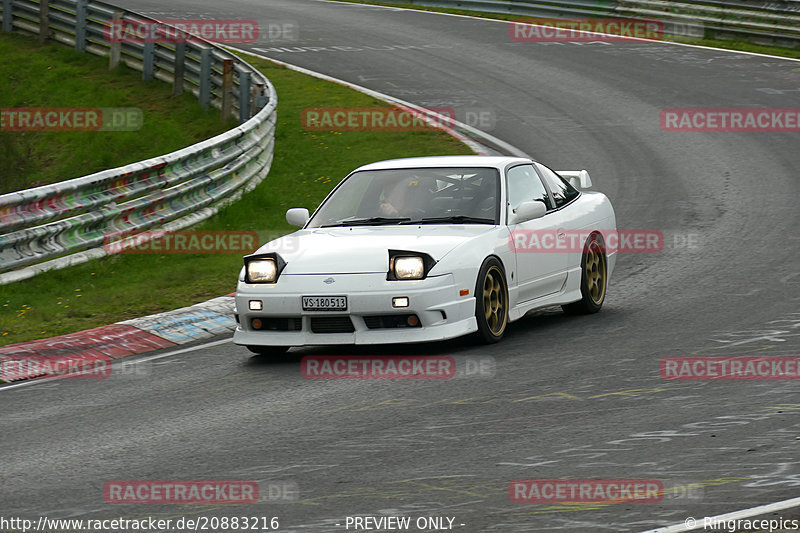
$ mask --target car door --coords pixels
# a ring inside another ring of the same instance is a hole
[[[559,212],[557,232],[562,239],[567,250],[565,256],[566,268],[580,266],[585,236],[589,236],[586,230],[586,216],[577,200],[581,193],[555,172],[541,163],[534,162],[534,166],[550,192],[554,207]]]
[[[559,248],[557,230],[563,223],[563,214],[555,209],[550,195],[532,164],[521,164],[508,169],[506,173],[507,195],[507,215],[509,220],[519,204],[525,201],[540,201],[544,203],[548,212],[542,217],[509,226],[516,258],[518,294],[520,303],[558,292],[562,289],[567,276],[567,254]]]

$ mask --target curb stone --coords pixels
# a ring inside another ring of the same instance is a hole
[[[67,370],[70,374],[84,368],[91,368],[100,361],[106,363],[124,357],[176,346],[233,332],[236,326],[234,318],[234,295],[230,294],[190,306],[65,335],[8,345],[0,347],[0,380],[11,382],[57,375]]]

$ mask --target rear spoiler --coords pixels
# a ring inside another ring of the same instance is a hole
[[[586,189],[591,187],[592,183],[589,174],[587,170],[581,170],[579,171],[557,171],[557,173],[569,181],[569,183],[577,189]]]

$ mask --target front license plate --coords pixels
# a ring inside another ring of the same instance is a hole
[[[343,311],[347,310],[347,296],[302,296],[302,308],[306,311]]]

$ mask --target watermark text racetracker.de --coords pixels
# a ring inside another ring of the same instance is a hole
[[[442,356],[338,356],[305,356],[301,361],[301,374],[307,379],[423,379],[440,380],[482,378],[494,378],[496,373],[496,360],[491,356],[469,356],[456,358],[448,355]]]
[[[736,356],[732,357],[716,356],[692,356],[690,357],[667,357],[661,359],[659,368],[662,379],[670,380],[800,380],[800,356]]]
[[[255,481],[110,481],[104,484],[104,497],[106,502],[112,504],[125,504],[129,503],[146,504],[235,504],[256,503],[259,498],[259,487]]]
[[[104,483],[103,494],[107,504],[178,504],[182,505],[251,504],[259,502],[282,503],[298,501],[300,492],[296,482],[289,481],[206,480],[117,480]]]
[[[52,359],[35,355],[21,356],[0,359],[0,380],[9,382],[30,377],[66,378],[77,379],[93,379],[106,378],[110,376],[112,368],[111,362],[103,359],[73,358]]]
[[[536,479],[532,480],[514,480],[509,485],[509,497],[513,502],[524,503],[593,502],[659,502],[663,498],[664,490],[663,482],[656,479]]]
[[[104,37],[107,42],[114,43],[179,43],[208,41],[218,43],[249,43],[256,42],[259,37],[259,24],[254,20],[202,19],[180,19],[159,21],[144,19],[113,19],[105,23],[104,30]]]
[[[660,114],[660,125],[662,130],[666,132],[800,132],[800,108],[771,109],[757,108],[672,108],[662,110]]]
[[[306,131],[423,131],[454,127],[456,119],[456,112],[451,108],[431,108],[421,111],[408,108],[393,108],[385,107],[363,108],[307,108],[301,111],[301,126]]]
[[[202,230],[167,231],[163,230],[150,230],[133,235],[129,235],[125,232],[112,232],[106,235],[104,245],[105,251],[110,254],[237,254],[242,255],[252,253],[259,245],[259,235],[254,231]]]
[[[704,498],[703,482],[666,481],[658,479],[532,479],[530,480],[514,480],[509,485],[508,495],[511,501],[517,503],[618,503],[623,502],[638,503],[685,504],[686,500],[698,501]]]
[[[110,357],[105,356],[101,357],[85,354],[70,354],[59,357],[50,357],[39,355],[16,355],[12,357],[0,357],[0,380],[11,382],[22,379],[35,379],[39,378],[58,379],[104,379],[114,376],[129,378],[145,377],[151,374],[151,365],[137,362],[118,361],[114,366]]]
[[[599,231],[581,230],[552,229],[538,230],[514,229],[508,237],[508,244],[510,249],[518,253],[540,253],[544,252],[563,253],[581,253],[590,236]],[[661,252],[664,247],[664,236],[660,230],[599,230],[606,253],[654,253]]]
[[[308,379],[449,379],[454,377],[456,364],[453,356],[395,356],[373,357],[351,356],[305,356],[301,361],[301,374]]]
[[[57,131],[61,132],[74,131],[137,131],[142,128],[144,119],[142,109],[133,107],[83,108],[67,108],[43,107],[39,108],[25,107],[14,108],[0,108],[0,131]]]
[[[565,42],[606,41],[625,41],[634,38],[654,40],[661,40],[664,36],[664,21],[641,19],[598,18],[563,19],[551,18],[531,18],[512,22],[508,29],[511,40],[515,42]]]

